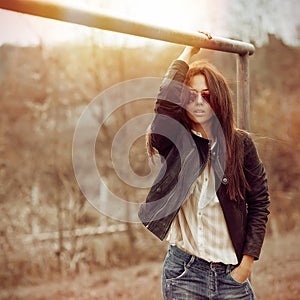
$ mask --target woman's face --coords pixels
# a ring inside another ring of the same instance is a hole
[[[212,120],[214,113],[212,109],[206,100],[201,96],[201,92],[208,93],[210,93],[209,92],[204,75],[199,74],[199,75],[194,76],[191,80],[190,85],[191,88],[198,92],[198,97],[195,97],[195,100],[188,103],[186,107],[188,116],[192,120],[195,125],[195,127],[200,124],[200,127],[204,127],[211,126]],[[193,129],[197,130],[197,128],[193,128]]]

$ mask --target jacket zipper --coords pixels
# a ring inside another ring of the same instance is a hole
[[[150,224],[156,217],[165,207],[168,203],[171,198],[174,194],[174,190],[171,195],[169,195],[167,202],[163,207],[159,209],[151,219],[149,222],[150,223],[146,226],[147,228]],[[191,151],[186,158],[185,162],[186,162],[188,157],[192,154],[192,151]],[[181,169],[183,169],[183,166],[185,165],[183,165]]]
[[[211,146],[210,141],[208,143],[209,149],[208,153],[207,158],[202,167],[198,172],[194,174],[192,182],[189,187],[188,190],[189,191],[185,194],[184,199],[185,200],[191,188],[198,176],[202,173],[205,168],[210,157],[211,150]],[[166,206],[174,194],[174,192],[172,192],[172,193],[168,198],[167,203],[153,216],[147,225],[146,228],[148,228],[155,218]],[[169,229],[170,225],[172,222],[174,218],[172,220],[168,226],[167,230],[164,233],[164,238],[166,233]],[[192,151],[191,151],[186,158],[185,162],[188,160],[188,158],[192,153]],[[184,163],[184,166],[187,163]],[[181,207],[182,203],[180,206]],[[182,170],[183,168],[182,166]]]

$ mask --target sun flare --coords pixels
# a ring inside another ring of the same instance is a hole
[[[208,9],[208,0],[188,0],[184,1],[178,0],[154,0],[150,1],[146,0],[123,0],[122,2],[115,0],[110,1],[98,0],[65,0],[61,1],[55,0],[46,2],[52,2],[85,10],[91,10],[97,12],[104,13],[138,22],[169,28],[181,30],[197,30],[210,31],[212,11]],[[13,35],[17,36],[22,41],[26,40],[27,35],[32,44],[35,39],[35,43],[43,42],[47,44],[51,44],[59,42],[83,42],[91,39],[105,43],[136,45],[143,44],[148,39],[86,27],[64,22],[5,11],[10,17],[6,19],[6,23],[9,18],[15,26],[11,26]],[[16,24],[19,24],[22,29],[17,29]],[[70,12],[66,11],[66,15]]]

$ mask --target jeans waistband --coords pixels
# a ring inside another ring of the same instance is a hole
[[[173,255],[180,259],[181,259],[186,262],[186,264],[191,263],[191,260],[194,266],[198,266],[206,269],[212,269],[217,270],[228,273],[236,266],[230,264],[228,265],[221,262],[209,262],[205,260],[198,257],[192,255],[182,250],[176,246],[174,245],[170,245],[169,248],[169,252]]]

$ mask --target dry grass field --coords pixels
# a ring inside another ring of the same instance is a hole
[[[94,271],[93,274],[82,274],[76,277],[66,277],[62,279],[44,282],[37,282],[33,285],[25,286],[19,286],[9,290],[2,290],[0,293],[0,299],[15,300],[20,299],[29,300],[91,300],[98,299],[113,300],[117,299],[128,300],[154,300],[161,299],[160,282],[160,275],[162,262],[154,261],[156,262],[149,262],[122,269],[115,268],[99,271]],[[265,242],[260,260],[255,263],[252,278],[252,284],[256,292],[258,300],[298,300],[300,293],[300,256],[299,252],[300,242],[297,231],[277,238],[267,238]]]

